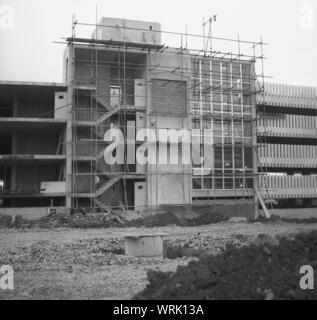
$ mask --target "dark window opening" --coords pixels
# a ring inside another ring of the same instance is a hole
[[[0,117],[12,117],[13,115],[13,100],[11,99],[1,99],[0,97]]]
[[[10,134],[4,133],[0,135],[0,155],[8,155],[12,154],[12,135]]]

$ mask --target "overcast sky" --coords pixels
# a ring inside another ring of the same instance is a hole
[[[0,80],[62,82],[63,45],[52,43],[71,34],[71,23],[73,13],[80,22],[95,23],[97,3],[99,19],[103,16],[121,18],[160,22],[163,30],[185,32],[187,23],[188,32],[202,34],[202,17],[217,14],[219,19],[213,25],[213,36],[236,38],[238,33],[241,39],[258,41],[262,35],[263,40],[269,44],[265,49],[265,75],[274,78],[270,81],[312,86],[317,86],[317,0],[197,0],[193,1],[179,0],[161,0],[157,1],[145,0],[96,1],[80,0],[0,0]],[[87,30],[83,31],[78,31],[89,34]],[[193,47],[190,42],[188,47]]]

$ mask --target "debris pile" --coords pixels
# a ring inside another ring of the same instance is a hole
[[[0,228],[32,229],[41,229],[64,228],[62,227],[69,228],[83,229],[94,228],[100,228],[123,227],[122,223],[121,223],[116,220],[109,220],[109,218],[101,214],[96,216],[88,215],[61,215],[47,216],[32,220],[26,219],[18,215],[14,218],[10,216],[0,215]]]
[[[222,214],[218,213],[205,213],[201,215],[200,215],[197,217],[186,221],[186,226],[196,226],[207,225],[216,223],[220,223],[228,220],[228,218],[224,217]]]
[[[0,228],[6,228],[29,229],[34,228],[43,229],[60,228],[64,227],[67,228],[86,229],[91,228],[95,229],[100,228],[107,228],[150,227],[158,227],[171,226],[173,225],[186,227],[191,226],[199,226],[222,222],[226,220],[221,214],[215,213],[206,213],[192,219],[180,219],[172,212],[167,212],[136,219],[131,221],[125,220],[123,216],[112,214],[85,215],[81,214],[65,215],[58,215],[48,216],[33,220],[24,219],[20,216],[13,217],[4,215],[0,215]]]
[[[13,219],[13,217],[9,215],[0,215],[0,228],[8,228],[12,225]]]
[[[95,238],[93,239],[85,239],[72,242],[62,243],[58,241],[45,240],[34,243],[30,246],[21,246],[14,249],[4,250],[0,251],[0,264],[11,264],[15,271],[25,271],[26,269],[34,271],[39,270],[63,270],[71,273],[75,267],[94,267],[110,265],[126,265],[130,264],[137,265],[144,264],[145,259],[141,258],[129,257],[124,255],[124,244],[122,238],[111,238],[107,239],[101,238]],[[162,258],[151,258],[155,264],[162,262]],[[146,259],[148,264],[149,259]]]
[[[169,226],[173,225],[186,227],[207,225],[215,223],[219,223],[228,220],[224,216],[218,213],[205,213],[191,219],[179,218],[172,212],[168,212],[159,214],[149,216],[132,221],[129,224],[130,227],[160,227]]]
[[[238,234],[227,237],[216,237],[212,235],[198,233],[191,236],[189,236],[183,239],[165,240],[165,256],[169,259],[174,259],[182,257],[191,257],[189,256],[197,257],[209,254],[218,254],[224,251],[227,246],[239,248],[249,245],[252,241],[256,241],[251,237]]]
[[[198,261],[192,261],[186,266],[179,266],[175,273],[165,273],[152,271],[147,274],[149,283],[145,290],[135,296],[134,299],[151,299],[184,300],[190,299],[223,300],[232,299],[236,300],[253,299],[264,299],[268,300],[279,299],[317,299],[317,290],[304,291],[299,288],[300,277],[302,276],[299,272],[301,266],[310,265],[317,270],[317,231],[307,234],[300,234],[292,239],[280,238],[278,246],[261,236],[258,242],[242,248],[230,246],[221,254],[201,257]]]
[[[181,220],[172,212],[165,212],[167,213],[162,213],[154,215],[152,215],[141,218],[135,220],[130,222],[129,225],[131,227],[150,227],[148,228],[155,227],[160,227],[174,225],[181,225]]]

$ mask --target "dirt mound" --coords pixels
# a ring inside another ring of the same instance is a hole
[[[215,223],[219,223],[227,220],[223,215],[216,213],[206,213],[192,219],[181,219],[176,216],[173,212],[167,212],[165,213],[159,214],[138,219],[127,224],[131,227],[161,227],[174,225],[186,227],[207,225]]]
[[[165,273],[152,271],[148,273],[149,284],[144,291],[135,296],[134,299],[160,299],[173,300],[202,299],[211,300],[215,299],[224,300],[232,299],[236,300],[245,299],[317,299],[317,290],[304,291],[299,288],[300,275],[299,270],[302,265],[310,265],[317,269],[317,231],[307,234],[300,234],[291,240],[284,238],[279,239],[279,245],[260,241],[247,247],[237,248],[230,246],[221,254],[203,257],[198,261],[192,261],[186,266],[180,266],[175,273]]]
[[[115,227],[119,228],[132,227],[156,227],[174,225],[182,225],[182,221],[177,218],[173,213],[167,212],[169,213],[159,214],[154,216],[150,216],[131,221],[124,221],[122,224],[115,220],[109,220],[105,215],[96,216],[86,215],[62,215],[48,216],[33,220],[27,220],[18,215],[15,219],[10,216],[0,216],[0,228],[6,228],[29,229],[33,228],[46,229],[66,227],[67,228],[86,229],[91,228],[95,229],[102,228],[111,228]]]
[[[221,222],[226,220],[221,214],[213,213],[207,213],[192,219],[180,219],[172,212],[163,213],[149,216],[130,221],[121,221],[121,223],[117,220],[108,218],[104,215],[97,215],[97,216],[77,214],[71,215],[61,215],[47,216],[33,220],[29,220],[17,215],[15,218],[10,216],[0,215],[0,228],[8,228],[27,229],[36,228],[43,229],[60,228],[64,227],[67,228],[86,229],[91,228],[95,229],[100,228],[111,228],[115,227],[119,228],[134,227],[158,227],[171,226],[173,225],[186,227],[191,226],[198,226]]]
[[[189,248],[185,247],[175,246],[169,246],[165,249],[164,253],[164,257],[165,257],[169,259],[175,259],[185,257],[202,257],[202,256],[207,254],[207,251],[202,249]]]
[[[68,228],[85,229],[92,228],[96,229],[100,228],[123,227],[123,225],[116,221],[109,221],[106,217],[102,215],[98,216],[70,215],[63,215],[47,216],[32,220],[26,219],[18,215],[14,218],[9,216],[0,215],[0,228],[32,229],[33,228],[43,229],[62,228]]]
[[[167,213],[163,213],[145,217],[137,219],[128,223],[129,227],[160,227],[172,225],[178,225],[178,226],[182,225],[182,222],[174,213],[170,212],[165,212]]]
[[[11,226],[13,221],[13,217],[8,215],[0,215],[0,228],[9,228]]]
[[[228,220],[228,218],[225,218],[222,214],[218,213],[205,213],[195,218],[186,221],[186,226],[197,226],[206,225],[223,222]]]

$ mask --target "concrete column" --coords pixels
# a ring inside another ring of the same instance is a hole
[[[11,167],[11,190],[13,190],[17,189],[17,167],[14,163]],[[12,141],[11,150],[11,154],[17,154],[18,150],[17,139],[17,133],[14,131],[12,134]],[[18,99],[19,98],[15,97],[13,99],[13,117],[18,117]]]
[[[74,49],[73,45],[68,45],[68,73],[69,77],[68,81],[67,104],[69,104],[67,111],[67,120],[66,135],[65,139],[66,143],[66,207],[68,212],[71,212],[72,206],[72,195],[73,189],[72,187],[73,183],[72,168],[73,156],[72,133],[72,110],[74,102],[73,98],[74,90],[75,72]]]
[[[152,98],[151,91],[151,77],[150,73],[151,63],[151,52],[149,49],[148,52],[146,62],[146,71],[145,69],[146,77],[145,75],[146,83],[146,111],[145,124],[146,128],[151,128],[151,115],[150,117],[151,109],[151,102]],[[148,175],[150,166],[146,165],[144,169],[145,169],[146,179],[146,205],[148,206],[152,206],[153,197],[152,193],[153,183],[153,175]]]

